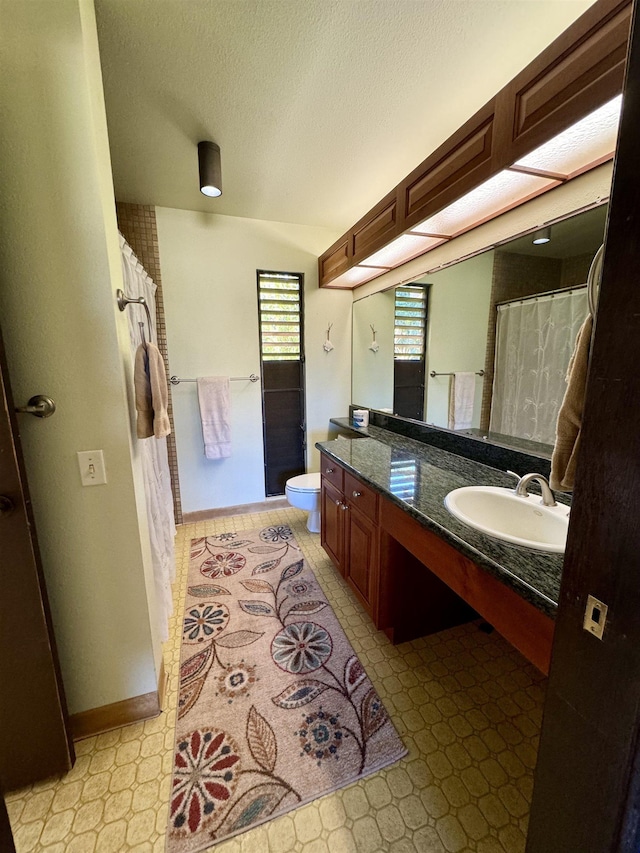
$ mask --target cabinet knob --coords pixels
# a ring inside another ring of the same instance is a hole
[[[349,506],[343,503],[341,507],[343,511],[345,511],[349,509]]]
[[[351,495],[355,498],[357,498],[361,496],[361,492],[357,491],[353,491]]]
[[[326,468],[325,471],[325,473],[329,474],[334,473],[334,469],[332,468]]]
[[[335,500],[335,503],[337,507],[341,507],[343,506],[341,501],[339,500]]]

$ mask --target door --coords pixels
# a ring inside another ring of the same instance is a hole
[[[344,575],[344,516],[343,507],[345,506],[343,495],[323,477],[321,491],[321,543],[340,572]]]
[[[374,572],[377,525],[356,509],[352,500],[348,506],[345,536],[347,541],[346,550],[347,577],[353,587],[358,594],[367,611],[371,616],[373,609],[372,592],[373,570]]]
[[[0,335],[0,384],[2,395],[0,424],[0,585],[0,791],[8,791],[70,769],[75,759],[72,743],[67,731],[67,714],[44,579],[40,560],[12,398],[8,382],[3,343]]]
[[[635,3],[620,128],[608,220],[596,327],[592,342],[574,494],[528,834],[527,852],[535,853],[637,853],[640,848],[640,530],[638,515],[640,488],[640,292],[638,281],[640,266],[640,164],[640,43],[639,6]],[[607,615],[600,609],[601,640],[582,627],[590,595],[607,605]]]

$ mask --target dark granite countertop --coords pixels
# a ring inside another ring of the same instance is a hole
[[[365,429],[354,428],[350,419],[331,419],[334,424],[353,431],[354,438],[344,437],[316,444],[317,448],[357,475],[376,491],[400,507],[427,529],[435,533],[479,566],[485,569],[553,619],[556,615],[563,561],[562,555],[548,554],[509,544],[485,535],[459,522],[444,506],[444,498],[449,491],[462,486],[487,485],[513,487],[514,479],[497,469],[371,425]]]

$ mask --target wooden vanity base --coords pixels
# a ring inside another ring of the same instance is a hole
[[[488,622],[544,674],[548,674],[555,622],[492,575],[422,526],[405,511],[373,490],[324,454],[322,460],[322,545],[374,621],[376,628],[384,631],[395,644],[462,624],[480,616]]]
[[[381,542],[395,541],[417,559],[418,568],[426,569],[489,623],[543,673],[548,675],[555,622],[504,584],[469,560],[434,534],[426,530],[406,513],[391,502],[383,500],[380,514]],[[380,589],[393,589],[396,569],[393,560],[396,548],[387,544],[381,551],[392,559],[380,560]],[[410,599],[412,592],[410,584],[405,593],[410,613],[419,603]],[[467,620],[460,618],[444,628]],[[455,611],[451,604],[447,603],[453,615]]]
[[[466,602],[434,573],[426,569],[420,560],[385,530],[380,530],[380,579],[376,625],[384,631],[393,643],[400,643],[441,631],[474,620],[478,615]]]

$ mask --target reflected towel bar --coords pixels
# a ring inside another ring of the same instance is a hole
[[[441,376],[451,376],[456,375],[452,372],[441,372],[431,371],[429,375],[432,377]],[[479,371],[475,372],[477,376],[484,377],[485,373],[484,369]]]
[[[250,381],[253,383],[259,381],[260,377],[253,373],[247,377],[230,377],[230,381]],[[170,377],[170,383],[173,385],[177,385],[183,382],[197,382],[197,379],[189,379],[179,378],[175,375]]]

